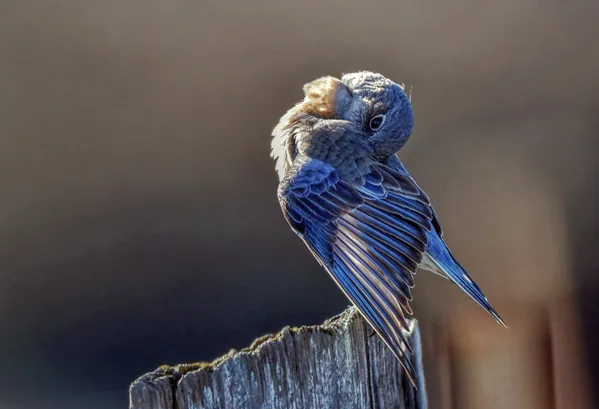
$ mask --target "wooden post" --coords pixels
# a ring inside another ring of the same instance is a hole
[[[264,336],[256,340],[249,348],[231,352],[211,363],[205,363],[164,366],[139,378],[130,386],[130,409],[364,409],[369,408],[392,409],[426,409],[426,402],[419,330],[415,320],[410,321],[409,341],[415,353],[412,359],[418,374],[418,390],[414,389],[392,352],[372,330],[354,307],[350,307],[346,311],[318,326],[294,328],[287,327],[277,334]]]

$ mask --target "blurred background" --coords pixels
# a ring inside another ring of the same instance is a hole
[[[474,1],[314,1],[289,2],[114,0],[4,0],[0,6],[0,358],[5,366],[0,375],[0,408],[121,408],[126,406],[129,383],[159,365],[208,360],[285,325],[317,324],[345,308],[349,303],[285,223],[276,199],[277,178],[269,154],[270,132],[282,114],[302,97],[302,85],[318,76],[369,69],[414,86],[415,132],[400,156],[418,182],[434,200],[449,246],[478,282],[510,327],[505,331],[454,286],[424,271],[417,275],[415,311],[423,331],[428,394],[432,408],[591,408],[599,406],[599,251],[598,247],[599,109],[599,3],[592,0],[555,1],[511,0],[493,3]]]

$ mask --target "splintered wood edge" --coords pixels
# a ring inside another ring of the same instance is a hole
[[[163,401],[164,407],[172,408],[175,397],[175,392],[179,382],[183,376],[190,372],[203,372],[209,374],[213,372],[223,363],[244,354],[259,354],[261,349],[268,343],[282,342],[285,335],[320,332],[335,335],[342,334],[357,319],[362,319],[366,325],[370,326],[363,318],[356,307],[351,306],[343,312],[328,319],[320,325],[302,326],[298,327],[286,326],[277,333],[266,334],[254,340],[251,345],[240,350],[231,349],[230,351],[210,362],[201,362],[185,364],[167,365],[162,365],[155,370],[143,375],[133,382],[130,387],[130,405],[134,398],[141,398],[153,395],[153,401]],[[423,408],[427,408],[422,359],[420,333],[416,319],[408,319],[409,331],[404,332],[414,351],[413,359],[417,372],[417,391]],[[171,390],[170,396],[164,396],[164,390]]]

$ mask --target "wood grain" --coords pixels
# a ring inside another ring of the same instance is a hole
[[[426,402],[419,330],[415,320],[410,321],[409,341],[416,354],[412,358],[418,374],[418,390],[412,386],[398,361],[377,334],[371,336],[372,330],[353,306],[341,314],[328,320],[323,325],[295,328],[286,327],[276,335],[269,335],[259,338],[249,347],[240,351],[232,351],[212,362],[161,367],[141,377],[132,384],[130,390],[130,409],[136,409],[341,409],[426,409]]]

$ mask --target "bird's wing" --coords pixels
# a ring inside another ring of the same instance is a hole
[[[356,182],[350,183],[340,178],[335,169],[324,162],[311,159],[296,162],[288,178],[283,181],[279,190],[279,198],[285,217],[293,229],[306,243],[313,254],[331,275],[339,286],[361,312],[398,358],[411,378],[415,379],[415,370],[409,359],[404,355],[406,351],[412,352],[402,329],[409,330],[404,316],[413,314],[409,303],[412,299],[411,289],[414,285],[414,275],[427,243],[427,232],[431,231],[433,215],[429,199],[410,178],[397,170],[379,163],[371,165]]]
[[[439,220],[431,204],[433,232],[428,235],[428,243],[426,247],[423,261],[421,267],[450,280],[466,293],[501,324],[507,326],[504,321],[490,304],[488,300],[480,288],[466,270],[451,253],[443,239],[443,231]],[[417,186],[399,159],[396,157],[387,161],[387,165],[411,180],[413,184]]]

